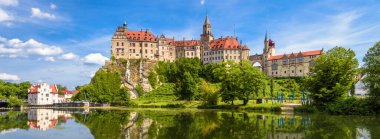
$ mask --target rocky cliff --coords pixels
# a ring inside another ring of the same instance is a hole
[[[122,86],[120,87],[124,87],[128,88],[131,94],[131,99],[139,97],[138,92],[137,94],[136,87],[140,84],[146,93],[152,90],[152,88],[148,81],[148,75],[151,70],[153,70],[157,62],[155,61],[147,60],[133,59],[129,60],[129,68],[128,67],[128,60],[124,59],[116,59],[118,60],[114,60],[106,61],[106,62],[102,69],[109,71],[114,71],[118,72],[121,76],[122,80]],[[129,73],[129,77],[128,79],[128,74],[127,69],[129,69]]]

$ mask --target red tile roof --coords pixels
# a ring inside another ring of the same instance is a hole
[[[249,50],[249,49],[247,45],[244,45],[243,50]]]
[[[57,94],[58,92],[58,90],[56,86],[54,85],[50,85],[50,89],[52,89],[52,92],[50,93]]]
[[[29,93],[33,94],[38,93],[38,88],[40,88],[40,85],[34,85],[36,86],[31,86],[28,91],[28,93]]]
[[[189,47],[199,45],[201,46],[202,44],[203,43],[199,40],[184,40],[180,41],[174,41],[174,46],[181,47]]]
[[[155,36],[154,36],[152,32],[144,31],[137,31],[127,30],[126,29],[125,34],[128,40],[135,41],[141,41],[152,42],[156,42],[157,40]]]
[[[174,43],[174,39],[165,38],[165,41],[170,45],[172,45]]]
[[[309,51],[296,53],[291,53],[295,56],[293,57],[297,57],[299,53],[301,53],[303,57],[307,56],[318,55],[322,54],[322,51],[324,50],[315,50],[313,51]],[[284,55],[287,55],[285,56],[289,57],[292,55],[290,54],[284,54],[282,55],[278,55],[269,57],[268,60],[273,60],[282,59]]]
[[[64,92],[62,93],[67,95],[69,94],[72,94],[72,92],[66,89],[60,91]]]
[[[39,93],[38,90],[40,87],[41,89],[41,85],[39,84],[37,85],[31,86],[28,91],[28,93],[33,94]],[[49,88],[53,91],[49,93],[57,94],[58,93],[57,89],[55,85],[50,85]]]
[[[241,49],[241,45],[240,44],[235,37],[228,37],[224,38],[221,38],[214,40],[210,42],[210,47],[213,49]]]

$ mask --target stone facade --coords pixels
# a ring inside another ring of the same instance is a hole
[[[263,54],[259,54],[251,55],[249,59],[255,65],[259,62],[260,67],[267,76],[278,77],[300,77],[307,76],[309,72],[310,67],[314,66],[314,59],[318,57],[323,53],[323,48],[322,50],[318,50],[302,52],[286,54],[279,55],[275,55],[275,45],[274,41],[268,38],[267,34],[265,35]]]
[[[163,35],[159,36],[155,36],[152,32],[145,30],[136,31],[128,30],[126,22],[122,27],[117,27],[113,37],[112,38],[111,53],[116,59],[120,58],[129,59],[143,59],[159,61],[166,61],[173,62],[177,58],[183,57],[190,58],[199,58],[204,63],[215,63],[223,61],[232,60],[238,62],[242,60],[248,60],[249,56],[249,51],[248,46],[240,44],[236,37],[230,37],[214,39],[214,37],[211,31],[211,24],[207,15],[206,17],[200,40],[176,40],[173,38],[167,38]]]

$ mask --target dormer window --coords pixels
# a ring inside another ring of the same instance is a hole
[[[287,59],[283,59],[282,62],[282,64],[287,64],[288,62],[288,60]]]

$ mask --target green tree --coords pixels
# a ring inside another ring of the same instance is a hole
[[[314,105],[315,105],[319,108],[325,108],[326,104],[334,102],[341,98],[348,93],[356,75],[358,70],[358,62],[355,56],[355,52],[349,49],[346,49],[342,47],[334,47],[319,57],[315,59],[315,63],[313,68],[311,68],[310,75],[306,80],[306,89],[311,93],[310,96],[313,100]]]
[[[239,76],[235,82],[238,82],[239,84],[239,98],[243,100],[243,103],[245,106],[248,102],[250,97],[254,97],[253,96],[257,98],[260,90],[263,90],[263,92],[265,95],[265,91],[263,89],[267,88],[266,87],[266,78],[263,72],[259,71],[259,69],[250,65],[251,64],[247,61],[243,61],[241,64],[240,69],[240,74]]]
[[[199,87],[199,90],[202,95],[202,100],[203,100],[205,104],[212,105],[217,105],[219,100],[219,91],[218,86],[208,82],[204,80],[201,80]]]
[[[145,93],[145,92],[141,84],[137,84],[135,88],[135,90],[139,96],[140,97],[144,95]]]
[[[177,84],[178,90],[178,95],[180,99],[191,100],[193,100],[195,95],[198,93],[198,88],[196,80],[193,77],[188,71],[185,71],[184,75],[182,76],[184,77],[179,80],[178,80]]]
[[[154,71],[150,71],[148,75],[148,79],[149,83],[152,87],[153,88],[155,89],[157,87],[158,83],[157,73]]]
[[[370,96],[377,98],[379,98],[380,96],[380,42],[377,42],[374,46],[369,49],[363,60],[364,63],[363,68],[363,74],[365,75],[363,79],[363,82],[366,88],[368,89]]]
[[[227,61],[229,62],[224,62],[214,70],[215,75],[218,77],[221,82],[220,97],[221,95],[222,101],[227,102],[231,102],[232,105],[234,105],[234,101],[239,95],[240,88],[240,84],[237,80],[241,74],[240,75],[241,71],[238,64],[232,61]]]

